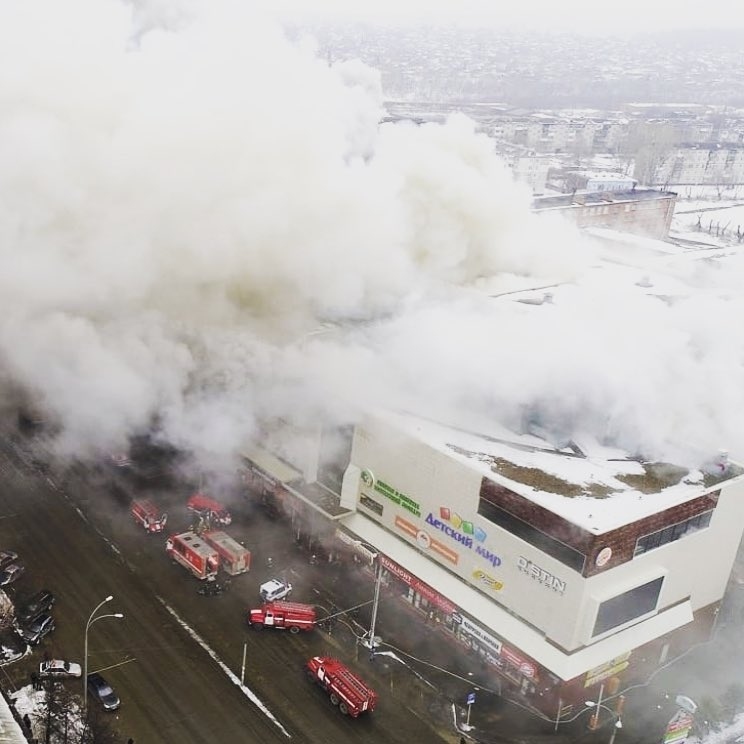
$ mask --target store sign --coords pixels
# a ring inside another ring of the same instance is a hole
[[[380,563],[385,569],[402,581],[429,602],[450,615],[456,611],[456,606],[429,586],[385,556],[380,555]]]
[[[460,627],[461,631],[474,639],[478,642],[492,651],[495,655],[500,656],[503,647],[502,642],[492,636],[483,629],[473,623],[463,616],[457,616],[461,618]]]
[[[440,507],[438,518],[431,511],[426,518],[425,522],[451,539],[456,541],[466,548],[475,552],[489,562],[494,567],[501,565],[501,558],[481,544],[487,537],[487,533],[481,528],[468,521],[464,521],[457,513],[453,513],[448,507]]]
[[[518,569],[540,583],[552,589],[561,595],[565,592],[567,585],[565,581],[560,579],[521,555],[518,560]]]
[[[490,590],[495,591],[500,591],[503,587],[503,583],[491,575],[480,569],[474,569],[471,576],[478,582]]]
[[[409,497],[383,481],[376,479],[372,471],[365,469],[362,472],[360,477],[365,486],[374,490],[382,495],[397,505],[408,511],[415,516],[421,517],[421,509],[419,504]]]
[[[416,543],[421,549],[430,550],[438,554],[455,565],[459,564],[459,554],[440,541],[434,538],[425,531],[400,516],[396,516],[394,523],[397,528],[414,539]]]
[[[472,549],[473,544],[472,527],[472,523],[465,523],[470,525],[470,535],[457,530],[445,522],[434,517],[433,513],[429,513],[425,520],[427,524],[431,525],[436,530],[438,530],[452,539],[460,543],[465,547]]]
[[[683,709],[679,709],[667,726],[663,741],[664,744],[684,744],[687,740],[694,721],[693,715]]]
[[[632,652],[627,652],[587,672],[586,679],[584,685],[585,688],[590,687],[598,683],[615,676],[626,669],[629,665],[629,659]]]
[[[612,549],[608,546],[600,550],[596,557],[595,562],[596,567],[602,567],[608,563],[612,556]]]
[[[440,506],[439,511],[439,519],[447,523],[456,530],[461,530],[464,534],[474,537],[477,542],[484,542],[487,537],[487,533],[480,527],[475,525],[470,521],[463,520],[457,512],[452,512],[450,508],[445,506]]]
[[[501,654],[502,658],[509,662],[513,666],[517,668],[521,674],[533,680],[537,675],[537,669],[536,665],[515,652],[508,647],[503,647]]]

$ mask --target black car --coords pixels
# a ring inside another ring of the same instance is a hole
[[[47,612],[43,612],[36,617],[27,624],[20,627],[18,632],[22,639],[30,645],[36,645],[49,633],[54,630],[55,626],[53,617]]]
[[[54,595],[46,589],[42,589],[25,601],[17,611],[16,616],[19,623],[23,624],[27,624],[40,614],[49,610],[53,605],[55,601]]]
[[[22,564],[16,563],[12,563],[0,571],[0,586],[7,586],[15,582],[25,572],[25,568]]]
[[[4,569],[10,565],[18,560],[18,555],[15,551],[2,550],[0,553],[0,570]]]
[[[92,673],[87,675],[87,683],[88,693],[99,701],[105,711],[116,711],[120,706],[120,699],[106,680],[98,673]]]

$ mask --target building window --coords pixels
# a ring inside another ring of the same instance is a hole
[[[487,520],[521,539],[576,571],[581,573],[584,569],[585,555],[573,548],[550,536],[502,509],[481,496],[477,513]]]
[[[664,577],[660,577],[614,597],[600,604],[597,615],[593,632],[594,637],[649,613],[656,609]]]
[[[710,523],[713,510],[699,514],[685,521],[669,526],[650,534],[641,537],[637,540],[634,552],[634,557],[643,553],[679,539],[684,536],[708,527]]]

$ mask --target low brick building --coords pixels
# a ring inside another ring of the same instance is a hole
[[[535,213],[557,212],[576,223],[580,227],[599,227],[639,234],[659,239],[668,237],[677,195],[673,192],[649,189],[632,189],[611,191],[586,191],[554,196],[535,197],[532,207]]]

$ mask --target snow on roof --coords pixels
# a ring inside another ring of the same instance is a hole
[[[618,173],[602,171],[578,171],[577,174],[593,180],[602,180],[620,182],[632,182],[636,181],[632,177]]]
[[[711,245],[707,248],[682,246],[673,242],[602,228],[587,228],[582,231],[598,240],[597,260],[582,273],[569,282],[541,283],[537,286],[532,278],[532,285],[524,278],[515,278],[505,285],[483,281],[477,288],[495,298],[501,297],[532,305],[557,304],[577,287],[618,289],[623,287],[628,291],[668,301],[700,294],[705,291],[689,283],[693,263],[703,260],[714,260],[722,265],[732,266],[744,260],[742,252],[735,247],[717,248]]]
[[[679,253],[679,248],[672,243],[647,236],[599,227],[586,227],[585,232],[595,237],[599,238],[612,244],[632,246],[646,250],[650,256],[662,253]]]
[[[744,469],[731,463],[720,476],[667,463],[644,463],[619,450],[606,448],[587,435],[581,442],[574,439],[562,449],[534,435],[520,435],[500,428],[487,434],[465,431],[403,413],[384,413],[383,417],[393,425],[438,451],[480,472],[484,476],[591,533],[601,534],[693,499],[719,487],[722,483],[744,474]]]

